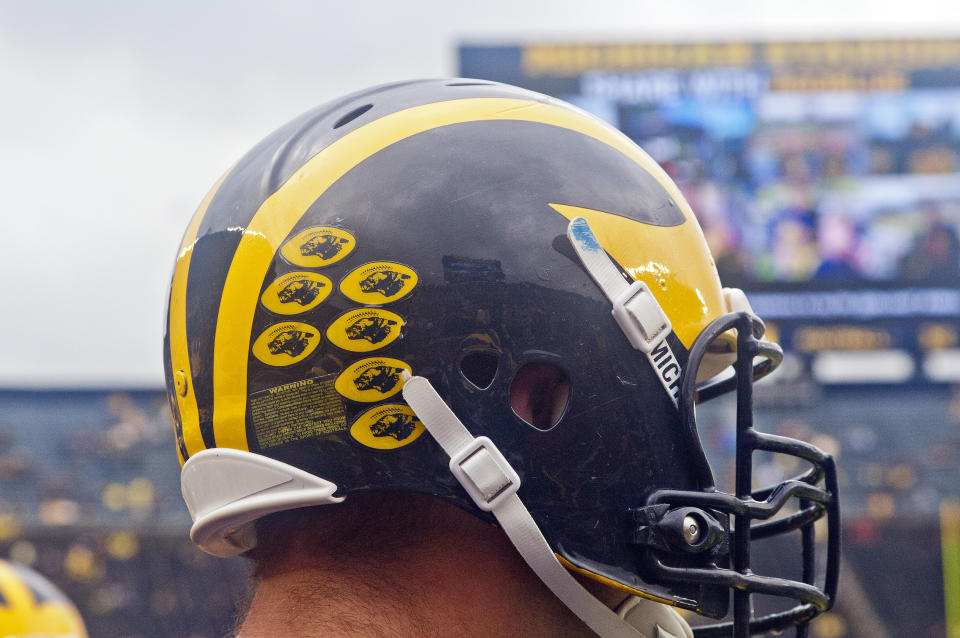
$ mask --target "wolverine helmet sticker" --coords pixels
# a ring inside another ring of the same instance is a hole
[[[288,273],[279,277],[268,286],[261,296],[261,302],[265,308],[277,314],[288,315],[298,314],[310,310],[318,305],[327,298],[332,289],[331,281],[326,277],[316,273],[299,271]]]
[[[376,262],[363,265],[350,272],[340,283],[339,289],[348,298],[359,303],[373,305],[381,305],[394,302],[405,297],[411,292],[418,282],[417,273],[412,269],[402,264],[391,262]]]
[[[403,387],[402,375],[403,371],[412,372],[411,366],[395,358],[364,358],[352,364],[339,375],[335,383],[335,390],[345,398],[360,402],[374,402],[391,397],[399,392]]]
[[[374,407],[360,415],[351,427],[350,432],[351,436],[360,443],[368,447],[384,450],[396,449],[412,443],[424,432],[425,428],[416,416],[412,409],[405,405],[395,404],[390,404]]]
[[[341,315],[330,324],[326,331],[326,335],[330,342],[343,349],[354,352],[370,352],[386,346],[398,338],[404,321],[398,314],[382,309],[371,308],[351,310]]]
[[[323,267],[331,265],[341,260],[351,253],[356,244],[355,238],[348,232],[339,228],[327,226],[311,227],[302,231],[287,241],[280,250],[282,256],[289,262],[302,267]]]
[[[253,355],[263,363],[273,366],[286,366],[299,362],[311,354],[320,342],[320,331],[306,323],[292,322],[273,325],[265,330],[255,341],[252,348]]]

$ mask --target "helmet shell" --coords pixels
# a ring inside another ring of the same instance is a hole
[[[268,457],[335,483],[337,497],[365,491],[396,490],[434,494],[483,516],[449,472],[445,456],[398,394],[404,369],[427,378],[475,436],[490,436],[521,476],[520,495],[556,553],[583,570],[631,590],[669,599],[668,590],[642,582],[622,515],[656,488],[701,489],[705,474],[696,439],[680,429],[677,410],[647,359],[632,349],[610,314],[610,305],[576,257],[564,233],[571,218],[583,216],[625,276],[645,281],[672,322],[669,344],[683,366],[687,349],[706,324],[727,311],[717,274],[697,221],[671,179],[639,148],[612,127],[569,105],[516,87],[480,81],[425,80],[388,85],[356,93],[306,113],[266,138],[230,169],[206,197],[188,227],[174,267],[166,323],[164,362],[181,464],[204,449],[230,448]],[[549,364],[570,382],[558,422],[528,424],[511,405],[510,387],[520,369],[531,363]],[[479,354],[487,372],[481,381],[467,372]]]

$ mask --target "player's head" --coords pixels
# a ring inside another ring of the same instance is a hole
[[[715,617],[726,614],[731,587],[740,626],[749,618],[749,592],[786,596],[800,603],[792,611],[757,625],[760,629],[803,622],[830,605],[836,581],[836,477],[831,458],[808,444],[759,434],[751,428],[749,398],[753,379],[773,370],[782,357],[740,291],[722,288],[698,223],[676,186],[645,153],[615,129],[568,104],[518,88],[484,81],[430,80],[387,85],[353,94],[310,111],[271,134],[230,169],[205,198],[183,237],[171,285],[164,356],[185,498],[194,520],[192,539],[218,556],[243,553],[257,544],[253,521],[285,509],[337,503],[363,492],[404,491],[433,495],[502,525],[510,536],[543,538],[536,548],[514,543],[548,585],[582,618],[596,613],[569,584],[562,567],[626,591]],[[737,495],[718,492],[697,435],[694,404],[735,388],[740,397]],[[807,567],[813,564],[812,524],[827,511],[830,533],[826,584],[816,587],[809,568],[804,583],[754,575],[749,570],[749,540],[798,530]],[[793,455],[810,462],[807,473],[774,489],[751,492],[749,458],[755,448]],[[600,633],[617,633],[601,620],[585,618]]]
[[[80,616],[73,604],[50,582],[34,570],[16,563],[0,561],[0,637],[39,637],[86,638],[87,634]]]

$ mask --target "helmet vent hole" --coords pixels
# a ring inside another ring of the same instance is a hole
[[[367,104],[356,108],[343,116],[334,124],[333,128],[336,129],[347,124],[365,113],[373,107],[373,104]]]
[[[474,352],[464,355],[460,361],[459,368],[462,375],[471,385],[478,389],[483,390],[489,388],[493,381],[496,374],[499,362],[499,358],[496,354],[488,352]]]
[[[543,362],[527,363],[518,370],[510,386],[510,404],[514,413],[527,424],[539,430],[546,431],[557,425],[567,408],[570,394],[570,383],[567,375],[561,368],[551,363]]]

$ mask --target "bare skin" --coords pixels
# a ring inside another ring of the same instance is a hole
[[[365,516],[361,506],[342,524],[342,518],[298,523],[294,533],[283,529],[287,542],[255,557],[262,565],[261,579],[239,634],[241,638],[274,638],[278,636],[375,636],[380,637],[443,636],[514,637],[519,635],[569,638],[594,636],[528,569],[500,529],[454,507],[427,498],[403,496],[401,502],[376,502],[376,516]],[[617,605],[626,595],[591,582],[586,584],[609,605]],[[336,530],[325,524],[336,520]]]

